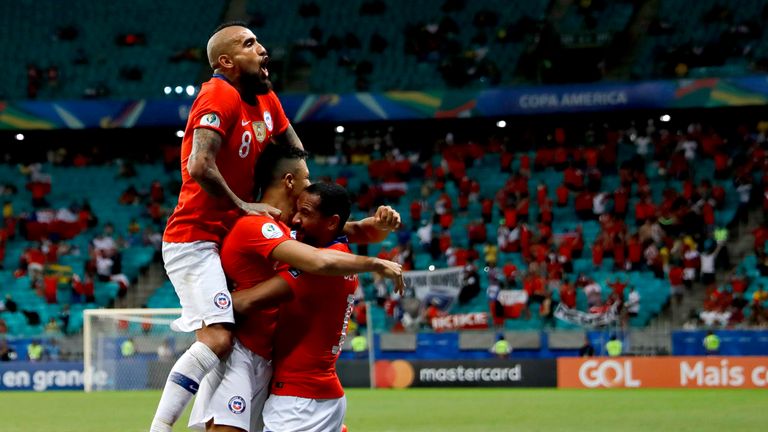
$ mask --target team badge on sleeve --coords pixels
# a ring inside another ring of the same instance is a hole
[[[239,396],[235,396],[230,399],[228,403],[228,407],[230,411],[236,414],[240,414],[244,412],[246,407],[245,399]]]
[[[218,116],[214,113],[210,113],[202,116],[201,121],[200,119],[200,124],[204,126],[220,127],[220,120]]]
[[[221,309],[228,309],[231,305],[231,301],[230,297],[228,293],[222,291],[216,294],[214,298],[214,302],[217,307]]]
[[[262,227],[261,231],[264,237],[268,239],[275,239],[279,238],[283,236],[283,232],[279,228],[278,226],[272,223],[265,223]]]

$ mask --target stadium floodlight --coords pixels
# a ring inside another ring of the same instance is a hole
[[[505,128],[507,124],[505,120],[499,120],[496,124],[497,127],[500,128]]]
[[[23,141],[25,138],[25,136],[23,134],[19,133],[15,135],[15,139],[19,141]]]
[[[190,85],[188,85],[185,90],[188,96],[193,96],[195,92],[195,90],[194,86]]]
[[[163,90],[165,95],[167,95],[171,94],[172,90],[173,89],[169,86],[165,86]]]
[[[178,94],[182,94],[183,90],[184,90],[182,86],[181,87],[180,85],[175,87],[175,93]]]
[[[669,122],[671,120],[671,116],[669,114],[665,114],[660,117],[660,121],[665,122]]]
[[[182,138],[184,135],[184,131],[182,130],[177,130],[176,133],[176,135],[178,138]]]
[[[344,126],[340,125],[337,125],[335,129],[336,133],[341,134],[345,131],[345,130]]]

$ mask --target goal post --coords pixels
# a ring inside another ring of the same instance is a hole
[[[170,324],[181,315],[181,309],[85,309],[83,313],[84,390],[88,392],[103,390],[120,390],[161,388],[178,355],[196,340],[194,334],[171,331]]]

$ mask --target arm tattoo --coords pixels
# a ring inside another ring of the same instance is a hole
[[[209,129],[201,128],[194,129],[192,148],[189,158],[191,162],[196,161],[199,157],[208,158],[215,160],[222,143],[222,138],[219,133]]]
[[[194,132],[192,148],[187,165],[188,171],[195,181],[209,194],[217,197],[224,196],[234,197],[234,196],[218,169],[216,162],[216,156],[222,144],[222,138],[220,134],[212,130],[202,128],[198,128]]]

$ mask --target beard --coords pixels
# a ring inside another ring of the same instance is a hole
[[[263,78],[259,72],[254,74],[248,73],[242,73],[240,79],[241,86],[245,95],[263,95],[268,93],[272,88],[272,84],[268,78]]]

